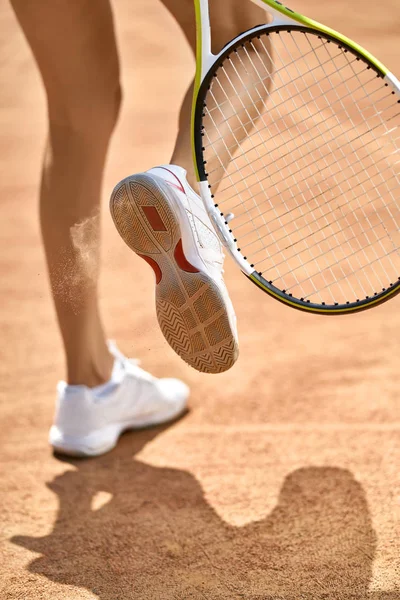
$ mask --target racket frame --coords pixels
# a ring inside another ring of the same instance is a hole
[[[384,302],[400,292],[400,278],[386,289],[374,296],[348,303],[344,305],[323,303],[318,304],[293,298],[262,277],[241,253],[225,218],[214,202],[203,163],[202,148],[201,123],[204,109],[203,99],[205,95],[204,88],[208,88],[215,69],[230,52],[232,48],[242,41],[262,33],[283,30],[289,28],[312,33],[319,32],[325,37],[339,43],[365,60],[400,98],[400,81],[377,59],[373,55],[351,39],[326,26],[300,14],[288,8],[275,0],[250,0],[263,9],[273,18],[271,22],[250,29],[230,40],[218,54],[213,54],[211,50],[211,28],[209,12],[209,0],[194,0],[196,23],[196,70],[192,109],[192,149],[195,172],[201,197],[218,236],[225,248],[246,276],[256,285],[268,294],[283,303],[303,311],[319,314],[346,314],[361,311]]]

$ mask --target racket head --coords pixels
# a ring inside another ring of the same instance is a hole
[[[303,36],[318,41],[319,46],[326,51],[328,44],[340,53],[341,58],[350,56],[351,67],[353,71],[355,62],[360,66],[355,75],[355,80],[360,79],[365,73],[369,73],[368,84],[376,78],[376,83],[373,94],[377,90],[383,94],[379,101],[385,100],[384,110],[388,112],[386,116],[396,130],[400,124],[400,85],[396,78],[389,73],[379,61],[375,61],[371,55],[359,48],[353,43],[347,43],[345,38],[341,36],[336,37],[330,30],[325,31],[303,25],[291,24],[270,24],[253,29],[232,41],[218,57],[204,78],[199,88],[194,113],[194,151],[202,196],[221,238],[229,252],[250,280],[269,295],[286,304],[304,311],[322,314],[344,314],[364,310],[384,302],[400,292],[400,232],[398,226],[400,219],[400,207],[397,198],[399,187],[399,171],[398,164],[392,169],[391,176],[390,201],[392,205],[389,210],[396,213],[390,225],[390,234],[382,247],[382,239],[377,240],[383,249],[380,249],[381,256],[376,253],[376,247],[372,248],[373,254],[368,257],[365,253],[365,249],[372,244],[359,241],[365,233],[362,228],[373,230],[370,220],[364,215],[363,205],[354,207],[359,211],[358,217],[362,215],[363,226],[360,225],[360,218],[356,224],[360,231],[357,242],[360,246],[360,252],[364,255],[362,264],[358,255],[357,264],[350,262],[351,255],[341,258],[341,254],[345,245],[350,243],[345,237],[355,238],[353,228],[348,223],[342,224],[343,230],[336,234],[336,241],[338,233],[342,235],[342,244],[335,242],[335,246],[329,250],[330,260],[334,260],[330,267],[339,265],[343,277],[336,275],[336,282],[335,277],[331,272],[331,284],[326,278],[327,274],[318,264],[313,264],[316,277],[323,277],[324,283],[320,288],[331,288],[330,294],[321,294],[311,277],[311,293],[309,284],[302,293],[299,285],[293,285],[293,278],[289,278],[287,285],[283,277],[277,276],[276,264],[275,271],[264,257],[264,268],[259,268],[260,263],[251,253],[251,244],[243,244],[243,233],[251,235],[246,228],[249,224],[242,225],[236,218],[229,222],[226,214],[234,212],[231,198],[229,203],[223,198],[217,186],[222,184],[220,180],[216,181],[209,169],[210,159],[210,149],[214,144],[208,132],[210,128],[210,122],[216,122],[210,116],[210,110],[218,111],[217,102],[212,97],[212,88],[221,83],[215,83],[224,71],[224,65],[234,57],[238,68],[241,62],[240,55],[245,56],[257,40],[270,39],[274,36],[281,39],[285,36]],[[280,265],[299,260],[299,256],[294,253],[285,256],[288,247],[300,244],[302,235],[297,231],[297,241],[292,245],[290,238],[282,242],[283,246],[276,245],[276,238],[271,244],[275,244],[275,254],[280,256]],[[335,285],[344,288],[346,280],[346,273],[359,281],[350,284],[348,291],[352,288],[354,293],[337,293],[337,298],[332,291]],[[400,142],[397,136],[390,135],[390,155],[399,153]],[[315,241],[321,229],[310,230],[312,214],[302,229],[308,228],[308,236],[303,236]],[[297,211],[297,217],[303,216],[302,214],[315,198],[311,195],[307,203],[303,193],[302,211]],[[351,193],[349,189],[349,202],[341,203],[338,207],[340,213],[345,209],[351,211]],[[378,195],[376,200],[366,193],[367,204],[379,201],[379,187],[376,183],[374,190]],[[327,203],[320,191],[319,196],[319,205],[315,209],[322,210]],[[244,85],[235,91],[238,97],[245,98],[247,92]],[[361,115],[365,108],[364,103],[361,108],[354,102],[353,109]],[[245,201],[249,205],[254,204],[254,199],[250,190]],[[364,148],[376,141],[373,136],[368,138]],[[270,229],[263,226],[263,235],[268,237],[271,233]],[[270,79],[274,87],[274,70],[271,66]],[[265,170],[265,165],[259,169],[264,169],[263,177],[268,178],[271,174]],[[326,237],[331,237],[335,234],[330,232],[328,236],[319,240],[319,244],[326,241]],[[378,210],[384,211],[387,207],[384,201]],[[260,213],[258,199],[253,208]],[[306,103],[308,111],[315,99]],[[274,191],[274,202],[278,202],[278,194]],[[353,254],[359,251],[355,247],[350,245]],[[303,176],[298,174],[298,168],[295,174],[299,181]],[[388,264],[381,264],[391,254]],[[268,103],[271,98],[270,94],[266,101],[268,115]],[[303,173],[311,165],[307,165],[302,168]],[[258,235],[257,228],[253,228],[253,234]],[[365,89],[365,83],[361,81],[360,87]],[[254,171],[251,166],[247,165],[248,171]],[[272,46],[272,57],[274,57],[274,46]],[[296,224],[293,216],[292,227]],[[269,141],[274,136],[270,132]],[[338,151],[343,150],[343,142]],[[285,211],[290,214],[295,209]],[[317,258],[322,258],[324,254],[319,254]],[[388,269],[389,261],[391,265],[389,274]],[[239,159],[236,152],[234,160]],[[281,95],[284,86],[280,86]],[[324,106],[324,110],[328,111],[328,106]],[[382,273],[376,274],[382,267]],[[374,283],[369,286],[372,277]],[[281,47],[286,42],[280,41]],[[347,58],[343,61],[346,67]],[[275,217],[276,223],[281,222]],[[331,221],[330,228],[335,224]],[[277,228],[272,232],[276,235]],[[357,212],[353,210],[353,217]],[[267,59],[273,62],[274,58]],[[262,126],[265,130],[265,121]],[[298,185],[300,181],[293,182]],[[290,102],[288,97],[285,102]],[[236,120],[238,115],[233,115]],[[250,137],[255,134],[250,132]],[[273,161],[268,161],[270,166]],[[329,202],[334,202],[330,197]],[[268,202],[267,196],[264,201]],[[309,252],[309,248],[304,249]]]

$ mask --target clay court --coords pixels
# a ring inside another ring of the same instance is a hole
[[[300,313],[273,301],[249,283],[232,264],[226,264],[227,282],[238,315],[241,357],[230,373],[204,376],[184,364],[166,344],[155,319],[153,272],[121,242],[109,216],[107,202],[112,187],[122,177],[168,161],[176,130],[179,105],[194,69],[190,52],[170,15],[156,0],[114,0],[115,16],[120,45],[125,100],[122,116],[112,144],[104,186],[101,302],[108,333],[128,356],[140,357],[143,367],[156,375],[182,377],[192,388],[189,414],[170,426],[124,435],[115,451],[96,459],[67,461],[54,457],[46,442],[53,414],[56,381],[64,376],[63,356],[49,289],[38,223],[37,194],[46,124],[44,93],[29,50],[7,1],[0,0],[0,150],[1,172],[0,242],[1,304],[0,504],[1,534],[0,597],[9,600],[236,600],[396,600],[400,599],[399,470],[400,461],[399,370],[400,344],[400,299],[357,315],[329,318]],[[400,75],[400,7],[397,0],[383,2],[295,0],[292,7],[354,38]]]

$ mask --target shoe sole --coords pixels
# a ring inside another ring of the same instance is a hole
[[[224,299],[216,282],[206,273],[192,266],[185,257],[182,245],[182,236],[178,217],[167,198],[168,188],[163,192],[161,185],[155,182],[153,177],[143,174],[127,177],[117,185],[112,194],[110,202],[110,211],[118,232],[127,245],[151,266],[156,276],[156,309],[159,325],[166,340],[175,352],[187,363],[198,371],[206,373],[221,373],[232,367],[238,356],[238,346],[229,319]]]
[[[136,419],[132,422],[115,423],[95,432],[83,437],[69,436],[64,434],[55,426],[50,427],[49,442],[55,453],[75,457],[95,457],[106,453],[115,448],[121,435],[126,431],[141,430],[176,421],[187,412],[187,407],[185,402],[185,406],[179,410],[169,411],[157,416],[152,419],[146,418],[141,419]]]

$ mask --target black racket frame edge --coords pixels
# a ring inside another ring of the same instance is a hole
[[[371,69],[375,71],[380,78],[384,79],[385,75],[372,63],[364,56],[355,49],[344,42],[324,32],[300,25],[280,25],[274,26],[266,25],[265,29],[249,30],[247,35],[238,38],[236,43],[229,43],[218,59],[209,70],[200,86],[196,102],[194,121],[194,143],[197,168],[200,182],[207,182],[207,178],[203,150],[203,121],[206,96],[216,72],[227,57],[239,47],[243,47],[245,43],[252,39],[271,33],[283,31],[287,32],[298,31],[311,34],[332,41],[340,47],[344,48],[365,63]],[[302,311],[316,314],[329,315],[348,314],[365,310],[382,304],[400,293],[400,278],[384,290],[369,297],[344,304],[337,303],[333,304],[324,303],[318,304],[296,298],[273,285],[273,283],[264,278],[261,273],[254,271],[249,275],[245,274],[247,278],[259,288],[278,301]]]

